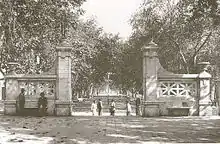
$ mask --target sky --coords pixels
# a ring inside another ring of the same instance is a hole
[[[88,18],[92,17],[96,19],[98,23],[104,30],[105,31],[109,33],[118,34],[119,32],[119,36],[123,38],[128,38],[132,31],[132,29],[130,25],[129,24],[129,20],[134,12],[137,10],[140,5],[142,0],[86,0],[88,1],[84,3],[82,7],[86,12],[84,18]]]

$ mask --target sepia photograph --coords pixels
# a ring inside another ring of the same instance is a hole
[[[0,0],[0,144],[203,144],[211,144],[220,143],[220,0]]]

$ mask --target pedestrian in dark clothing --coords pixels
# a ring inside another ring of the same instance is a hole
[[[48,102],[46,97],[45,96],[44,92],[40,93],[40,98],[38,100],[38,108],[39,114],[40,116],[44,116],[47,115],[47,108]]]
[[[138,97],[137,96],[136,103],[136,114],[137,116],[141,115],[140,108],[141,103],[141,99]]]
[[[102,109],[103,107],[101,99],[100,98],[97,104],[98,114],[100,117],[102,114]]]
[[[24,108],[25,102],[25,98],[24,94],[25,90],[26,89],[22,88],[20,93],[18,97],[17,96],[16,105],[17,113],[20,115],[24,115]]]
[[[110,106],[110,115],[115,116],[115,103],[113,99]]]

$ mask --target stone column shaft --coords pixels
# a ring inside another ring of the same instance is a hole
[[[143,112],[143,116],[159,116],[159,106],[157,102],[156,103],[157,96],[158,82],[158,78],[157,76],[159,68],[159,60],[157,54],[157,52],[158,48],[156,44],[152,42],[150,42],[147,47],[143,47],[143,91],[144,99]]]
[[[204,71],[203,72],[199,74],[199,115],[201,116],[205,116],[212,115],[211,98],[211,76],[208,72]]]
[[[57,47],[57,63],[56,72],[57,76],[56,89],[56,96],[57,94],[56,101],[56,115],[61,115],[66,116],[71,115],[72,94],[71,81],[71,47],[69,46],[63,45],[65,46],[61,46]]]
[[[158,48],[156,44],[154,44],[150,43],[149,46],[145,47],[144,46],[143,63],[143,82],[144,100],[147,101],[154,101],[157,97],[157,86],[158,80],[157,75],[159,66],[158,68],[159,59],[158,61],[158,59],[157,52],[156,52]]]

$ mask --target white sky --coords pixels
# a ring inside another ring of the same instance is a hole
[[[132,14],[137,10],[140,5],[142,1],[143,0],[86,0],[88,1],[83,4],[83,10],[84,8],[86,12],[85,14],[85,18],[94,17],[95,17],[99,25],[107,32],[113,33],[115,34],[119,33],[119,34],[122,38],[126,38],[130,35],[132,30],[130,25],[129,27],[129,18],[130,20]]]

